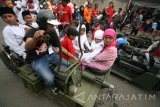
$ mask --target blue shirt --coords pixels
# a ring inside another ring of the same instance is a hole
[[[119,38],[115,41],[117,41],[117,46],[119,47],[121,45],[126,45],[127,43],[127,38]]]
[[[157,23],[155,22],[152,23],[152,28],[155,30],[157,27]]]

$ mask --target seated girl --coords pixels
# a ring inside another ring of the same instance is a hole
[[[85,50],[86,52],[85,45],[86,47],[86,48],[90,50],[91,52],[92,50],[88,42],[86,34],[86,29],[85,25],[82,25],[81,29],[80,40],[81,47],[84,53]],[[79,57],[80,55],[80,48],[78,42],[78,38],[77,36],[73,42],[73,44],[77,54],[78,54]]]
[[[97,54],[101,52],[104,46],[103,37],[103,35],[104,31],[100,30],[98,30],[95,32],[94,39],[91,44],[91,48],[93,49],[93,52],[85,53],[83,55],[82,60],[84,60],[88,63],[91,62],[91,61]]]
[[[105,31],[103,35],[104,47],[100,53],[96,55],[90,63],[88,63],[84,60],[82,60],[82,65],[84,65],[84,67],[88,67],[103,71],[109,70],[113,64],[117,56],[116,40],[116,32],[112,29],[109,29],[105,30]]]

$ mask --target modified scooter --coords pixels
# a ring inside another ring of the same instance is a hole
[[[149,57],[149,59],[150,63],[147,62],[147,58],[145,53],[143,53],[141,49],[131,46],[123,46],[125,47],[121,47],[118,51],[119,52],[118,57],[115,62],[112,72],[117,75],[130,81],[146,89],[158,90],[159,92],[160,88],[160,58],[154,57]]]
[[[50,68],[54,73],[55,71],[55,82],[59,90],[58,94],[53,94],[51,90],[50,90],[44,86],[43,81],[36,73],[32,68],[30,64],[25,63],[25,61],[20,62],[20,58],[13,55],[7,46],[4,46],[4,50],[0,52],[1,58],[4,63],[7,67],[13,71],[16,71],[16,75],[17,73],[22,79],[26,88],[30,90],[35,94],[38,95],[42,93],[54,99],[54,101],[58,100],[57,101],[62,103],[66,106],[71,107],[93,107],[97,98],[101,88],[107,88],[111,87],[111,85],[108,81],[111,69],[102,73],[101,75],[101,71],[98,71],[91,68],[88,68],[84,71],[80,69],[81,65],[80,61],[78,61],[74,63],[70,66],[68,68],[61,66],[61,56],[62,50],[61,52],[60,40],[59,43],[59,48],[60,54],[59,65],[52,64],[51,63]],[[53,31],[47,31],[51,33],[48,34],[50,37]],[[79,42],[80,44],[80,40],[79,38]],[[14,69],[12,69],[13,67],[14,65]]]

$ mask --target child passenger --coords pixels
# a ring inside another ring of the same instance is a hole
[[[70,26],[67,31],[66,35],[61,39],[61,43],[64,48],[74,56],[76,55],[75,49],[74,49],[73,45],[73,41],[76,37],[76,35],[77,37],[79,33],[77,32],[79,31],[75,30],[77,29],[72,26]],[[73,59],[70,59],[68,55],[63,53],[62,52],[62,56],[65,60],[70,61]]]
[[[82,65],[85,67],[90,67],[94,69],[101,70],[102,72],[107,70],[111,68],[117,56],[116,40],[116,32],[112,29],[109,29],[105,30],[105,31],[103,35],[104,47],[101,52],[94,57],[90,63],[88,63],[84,60],[82,60]]]
[[[94,50],[101,48],[100,49],[101,51],[103,48],[103,44],[104,44],[102,40],[103,40],[103,36],[104,32],[103,30],[98,30],[95,32],[94,39],[91,44],[91,48]]]
[[[93,49],[93,52],[88,53],[84,53],[82,59],[83,60],[84,60],[88,63],[92,61],[92,60],[97,54],[101,52],[104,46],[103,37],[103,35],[104,31],[100,30],[98,30],[95,32],[94,39],[91,44],[91,48]]]
[[[24,21],[25,21],[25,25],[29,28],[32,28],[30,27],[34,28],[38,28],[38,25],[34,19],[33,19],[29,10],[26,10],[22,12],[22,16]]]
[[[18,23],[17,21],[17,17],[13,10],[13,9],[6,7],[1,7],[0,10],[0,15],[3,21],[7,24],[3,30],[3,35],[6,45],[8,45],[10,49],[11,50],[18,54],[20,56],[24,58],[24,59],[26,58],[25,47],[25,41],[24,43],[23,39],[25,35],[25,30],[24,26]]]
[[[81,34],[80,34],[80,44],[81,44],[81,48],[82,48],[82,50],[83,52],[86,51],[86,50],[89,49],[89,51],[92,51],[92,50],[87,39],[87,36],[86,36],[86,28],[84,24],[82,25],[82,27],[81,27]],[[78,54],[78,56],[80,56],[80,48],[78,43],[78,37],[76,37],[76,39],[73,41],[74,47],[75,48],[76,52]],[[85,48],[85,47],[87,47]],[[86,49],[86,48],[88,48]],[[79,30],[79,29],[78,30]]]

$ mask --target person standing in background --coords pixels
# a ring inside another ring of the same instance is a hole
[[[110,7],[106,7],[105,11],[109,18],[108,23],[110,23],[110,21],[111,21],[113,16],[115,12],[114,6],[112,1],[111,3],[110,1],[109,6]]]
[[[67,23],[66,22],[72,24],[72,12],[70,7],[68,5],[67,7],[68,1],[69,0],[62,0],[62,4],[60,4],[57,6],[57,10],[56,11],[58,20],[62,23],[65,23],[63,22]]]
[[[68,0],[62,0],[62,4],[59,4],[57,7],[56,12],[58,21],[62,23],[62,25],[60,26],[59,27],[60,32],[63,28],[63,24],[65,23],[68,23],[72,25],[72,12],[70,7],[68,5],[67,7]]]
[[[87,7],[85,7],[84,12],[84,18],[86,22],[86,33],[87,35],[89,31],[89,27],[91,22],[92,10],[92,3],[90,2],[89,1]]]
[[[84,24],[84,14],[83,16],[84,12],[84,6],[82,4],[79,9],[78,16],[78,20],[82,23]]]
[[[92,11],[92,20],[96,20],[98,15],[100,14],[100,11],[98,9],[98,4],[95,4],[94,9]]]
[[[69,0],[68,1],[67,7],[68,5],[71,9],[72,15],[74,12],[74,6],[73,2],[72,2]]]

